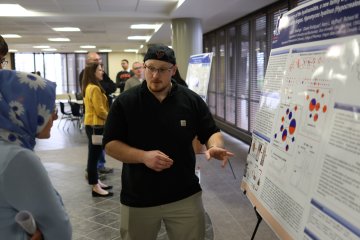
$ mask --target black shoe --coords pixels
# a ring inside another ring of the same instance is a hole
[[[98,172],[102,174],[114,173],[112,172],[115,171],[111,168],[103,167],[102,168],[98,168]]]
[[[95,197],[109,197],[113,196],[113,192],[109,192],[106,194],[100,194],[96,192],[93,190],[92,191],[92,196]]]
[[[113,188],[113,186],[108,186],[104,187],[100,187],[104,190],[109,190]]]

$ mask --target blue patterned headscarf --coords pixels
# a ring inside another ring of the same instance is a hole
[[[56,83],[44,79],[37,75],[28,73],[10,70],[0,70],[0,138],[8,142],[11,142],[32,150],[34,148],[36,135],[43,130],[50,118],[55,106],[55,93]]]

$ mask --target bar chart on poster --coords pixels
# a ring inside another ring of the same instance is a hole
[[[273,38],[272,47],[265,76],[260,103],[252,136],[252,141],[247,158],[246,169],[241,186],[258,213],[281,239],[326,239],[351,240],[360,239],[360,1],[346,0],[314,0],[300,6],[281,16]]]

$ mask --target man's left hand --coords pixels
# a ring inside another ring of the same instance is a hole
[[[214,158],[222,161],[222,167],[225,167],[230,157],[234,156],[234,154],[230,152],[225,149],[218,147],[214,146],[205,151],[205,153],[206,159],[209,160],[212,158]]]

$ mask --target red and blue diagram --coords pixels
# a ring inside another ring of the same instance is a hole
[[[275,146],[277,146],[280,150],[285,152],[289,152],[291,145],[295,142],[296,138],[297,123],[298,123],[297,117],[299,116],[299,106],[297,105],[283,105],[281,106],[280,107],[280,113],[282,113],[280,116],[277,129],[275,129],[274,140],[273,142]]]
[[[316,92],[316,96],[314,97],[309,96],[311,95],[306,95],[306,100],[309,101],[308,107],[309,113],[308,117],[314,122],[317,122],[319,118],[319,114],[328,112],[327,111],[327,104],[323,102],[325,95],[324,93],[320,93],[319,89],[318,89],[314,92]]]
[[[320,136],[323,130],[323,126],[326,119],[326,116],[328,111],[329,101],[331,93],[331,89],[308,89],[305,94],[305,102],[306,100],[305,106],[304,117],[302,127],[302,131],[306,132],[308,137],[315,139],[319,139]]]

